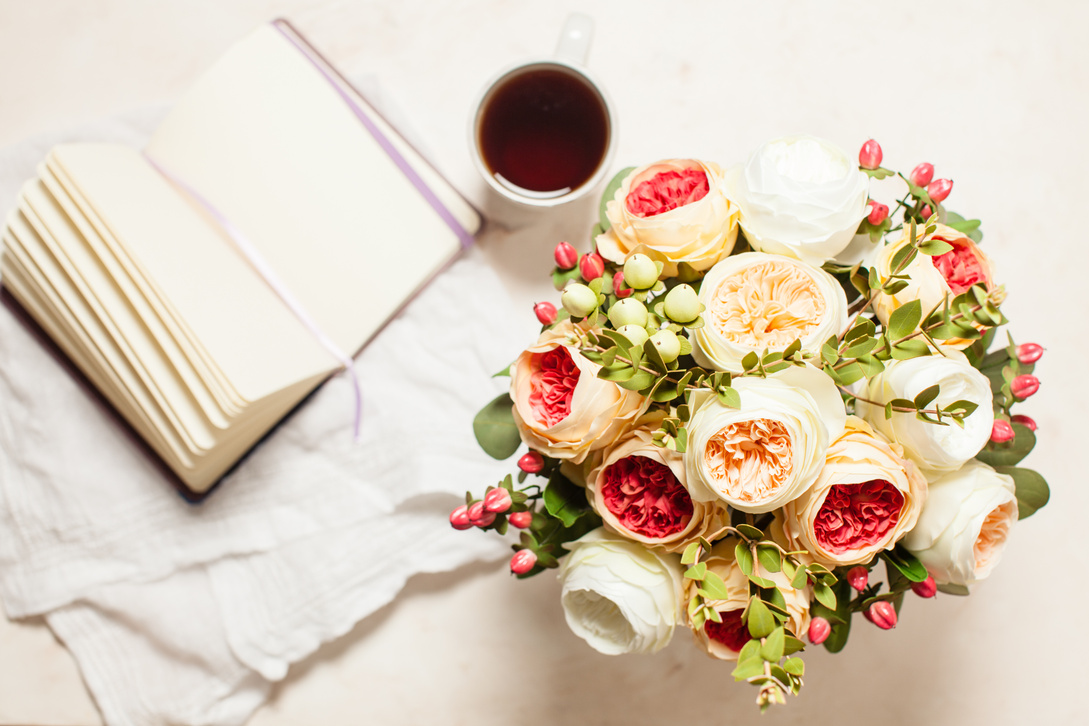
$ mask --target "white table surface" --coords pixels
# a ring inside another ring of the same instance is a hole
[[[758,722],[751,688],[730,683],[730,667],[702,656],[683,632],[658,657],[602,657],[566,630],[553,577],[515,583],[500,566],[474,566],[450,575],[416,577],[397,600],[292,670],[253,724],[627,724],[702,723],[823,724],[860,721],[885,724],[1074,723],[1084,715],[1084,611],[1089,592],[1083,553],[1089,498],[1083,463],[1089,395],[1077,368],[1088,353],[1084,298],[1089,255],[1082,231],[1089,164],[1085,134],[1089,80],[1089,5],[1061,0],[880,3],[871,2],[592,2],[265,0],[158,2],[135,0],[0,0],[0,146],[145,104],[173,100],[229,45],[263,20],[285,15],[344,72],[373,74],[409,119],[437,165],[479,204],[487,202],[466,150],[467,118],[474,95],[492,72],[514,60],[550,54],[566,13],[582,9],[598,21],[590,65],[611,93],[621,121],[617,167],[688,155],[733,164],[770,137],[801,131],[831,139],[852,152],[871,135],[884,145],[886,164],[906,171],[924,159],[956,182],[949,207],[984,220],[985,243],[1009,289],[1006,311],[1017,339],[1044,344],[1040,393],[1021,409],[1040,423],[1040,444],[1026,464],[1040,470],[1052,483],[1052,505],[1015,528],[1004,562],[971,598],[910,599],[894,632],[880,632],[860,619],[844,654],[812,653],[803,696]],[[0,618],[0,724],[91,726],[101,720],[70,658],[40,621],[13,623]],[[483,242],[529,320],[531,301],[555,298],[545,276],[551,247],[562,238],[586,248],[594,204],[559,210],[515,231],[494,226]]]

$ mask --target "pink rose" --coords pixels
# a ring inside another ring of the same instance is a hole
[[[726,509],[716,504],[693,501],[687,489],[683,455],[655,445],[648,430],[640,428],[622,437],[610,448],[604,451],[604,458],[587,476],[588,499],[608,528],[624,536],[649,546],[662,545],[668,551],[678,552],[701,536],[711,536],[729,521]]]
[[[510,394],[514,404],[514,418],[522,439],[531,448],[556,458],[582,463],[589,452],[606,447],[633,424],[645,403],[637,393],[620,388],[617,384],[597,378],[600,366],[584,358],[578,351],[578,331],[570,321],[564,321],[543,332],[538,341],[523,352],[512,366]]]
[[[731,252],[737,237],[739,210],[725,195],[721,170],[715,165],[690,159],[669,159],[636,169],[629,174],[606,205],[606,214],[611,225],[609,230],[596,238],[598,253],[619,265],[633,254],[640,253],[664,264],[663,276],[677,275],[679,262],[686,262],[698,271],[707,269]]]
[[[828,449],[823,469],[813,486],[783,508],[784,530],[792,548],[808,550],[816,561],[829,567],[867,563],[882,550],[889,549],[915,525],[927,496],[926,480],[913,463],[905,458],[901,448],[874,431],[861,419],[850,415],[843,432]]]

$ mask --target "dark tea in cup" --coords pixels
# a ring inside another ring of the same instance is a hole
[[[599,90],[581,73],[560,63],[539,63],[520,67],[498,80],[491,88],[478,108],[475,126],[476,146],[486,171],[499,186],[514,195],[531,200],[557,200],[579,189],[598,176],[610,149],[612,134],[609,110]]]

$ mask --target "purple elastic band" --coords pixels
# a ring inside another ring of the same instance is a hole
[[[236,227],[215,206],[192,187],[160,165],[144,151],[143,156],[160,174],[183,190],[209,214],[232,240],[236,246],[258,273],[325,349],[331,353],[345,368],[350,376],[354,390],[355,405],[353,439],[359,441],[361,429],[362,397],[361,385],[351,357],[325,335],[268,264],[242,231]]]
[[[330,84],[376,141],[407,178],[458,238],[463,248],[469,248],[474,242],[473,236],[457,220],[392,143],[381,131],[375,123],[342,87],[340,83],[311,54],[300,42],[277,23],[273,22],[273,26],[302,53]]]

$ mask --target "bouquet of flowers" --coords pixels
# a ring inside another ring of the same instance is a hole
[[[845,646],[856,613],[883,630],[895,627],[905,596],[965,595],[997,565],[1013,524],[1046,504],[1049,490],[1039,473],[1017,466],[1035,445],[1035,422],[1011,410],[1038,390],[1033,368],[1044,350],[1037,344],[996,343],[1004,292],[981,245],[980,220],[962,218],[943,206],[953,187],[925,162],[906,175],[881,167],[882,151],[873,139],[862,146],[858,166],[838,147],[804,135],[771,141],[734,169],[683,158],[622,170],[605,189],[591,251],[581,255],[566,241],[555,247],[552,276],[563,306],[540,301],[534,308],[543,332],[501,375],[510,375],[510,390],[484,407],[473,423],[477,439],[487,454],[503,459],[528,446],[512,475],[455,509],[449,520],[456,529],[521,530],[509,568],[521,578],[558,567],[565,618],[573,631],[601,653],[658,652],[682,626],[712,658],[736,662],[733,677],[757,685],[761,710],[801,689],[806,643],[837,652]],[[901,188],[892,208],[869,197],[872,178]]]

